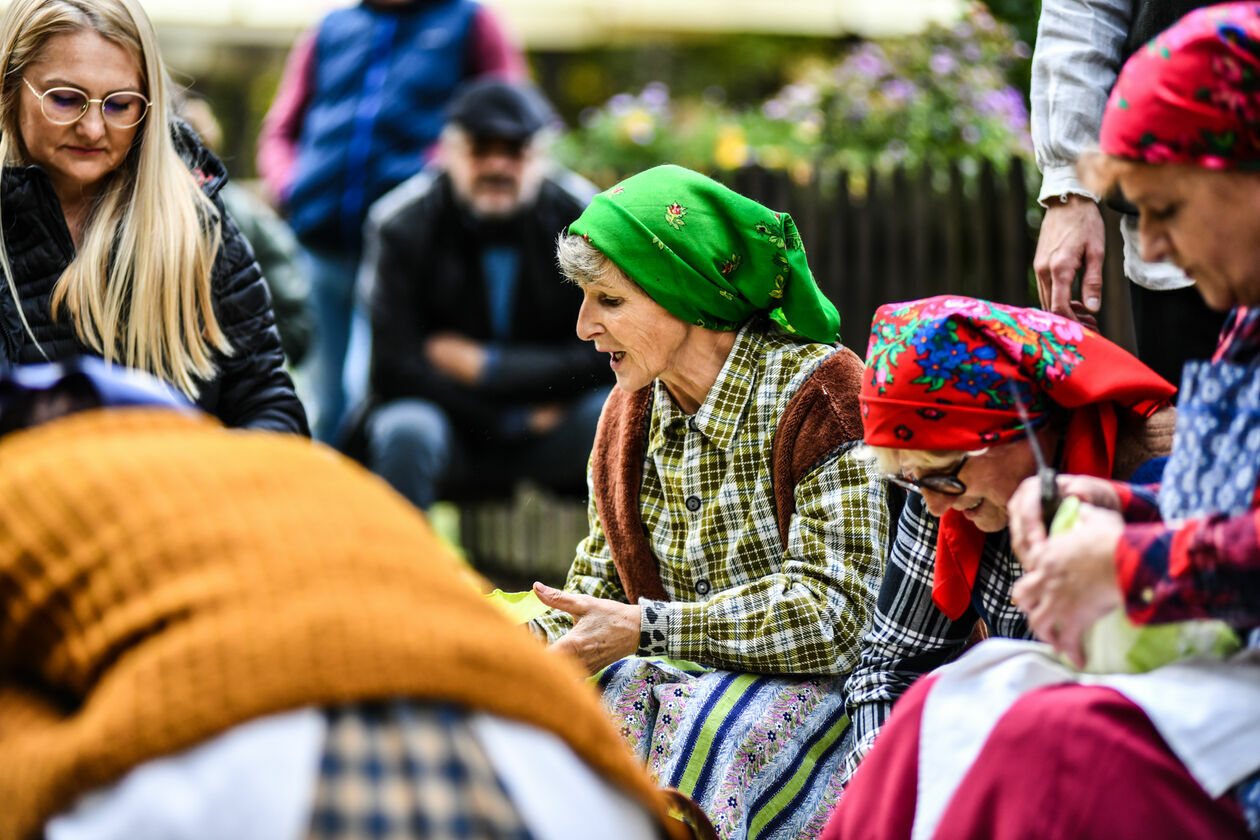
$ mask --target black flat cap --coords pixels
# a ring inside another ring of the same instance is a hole
[[[496,79],[482,79],[467,84],[457,92],[447,111],[448,120],[473,136],[522,142],[530,138],[552,119],[552,111],[543,97],[533,86],[512,84]]]

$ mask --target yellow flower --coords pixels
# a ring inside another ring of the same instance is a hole
[[[651,142],[654,137],[656,127],[654,118],[649,112],[640,107],[630,111],[623,116],[620,123],[620,128],[627,138],[639,145],[645,145]]]
[[[749,150],[744,131],[738,126],[730,125],[720,127],[713,154],[714,160],[718,167],[729,170],[739,168],[748,162]]]

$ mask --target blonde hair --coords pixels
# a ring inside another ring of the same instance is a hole
[[[131,52],[140,62],[145,94],[152,104],[123,162],[105,180],[87,219],[78,253],[55,284],[50,305],[55,318],[64,307],[71,315],[78,338],[108,360],[149,372],[194,398],[198,395],[197,379],[210,380],[217,374],[213,351],[229,355],[233,351],[214,313],[212,299],[212,266],[222,237],[218,211],[180,157],[171,136],[171,84],[159,52],[152,25],[137,0],[13,0],[0,24],[0,69],[4,74],[0,97],[0,168],[28,163],[19,128],[20,85],[26,66],[37,60],[47,40],[55,35],[91,31]],[[0,262],[21,315],[20,301],[7,247],[0,236]],[[26,331],[43,353],[22,314]]]
[[[901,474],[903,468],[902,459],[909,460],[916,469],[936,470],[952,466],[964,455],[974,457],[989,451],[985,448],[969,452],[949,450],[923,450],[863,445],[859,453],[861,457],[874,458],[881,473],[894,476]]]

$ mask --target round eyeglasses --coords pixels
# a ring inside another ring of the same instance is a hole
[[[99,104],[104,121],[113,128],[124,129],[137,125],[146,115],[150,105],[149,100],[140,93],[132,91],[123,91],[112,93],[100,99],[90,98],[84,91],[70,87],[54,87],[40,93],[26,79],[22,80],[39,100],[42,113],[47,120],[57,125],[69,125],[75,123],[83,117],[94,102]]]
[[[958,474],[967,462],[970,455],[964,455],[957,465],[948,473],[932,474],[913,479],[898,475],[884,475],[887,481],[909,491],[921,494],[924,489],[944,495],[955,496],[960,496],[966,493],[966,485],[958,478]]]

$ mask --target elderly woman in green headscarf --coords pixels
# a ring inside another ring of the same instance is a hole
[[[682,167],[663,166],[637,174],[598,196],[558,242],[559,265],[584,292],[577,333],[608,355],[618,384],[605,406],[590,463],[590,525],[562,592],[536,583],[534,592],[552,610],[532,625],[557,651],[573,656],[597,678],[620,730],[663,785],[679,787],[705,808],[722,836],[814,837],[839,793],[832,778],[847,720],[840,688],[857,658],[860,635],[880,579],[888,520],[883,484],[856,448],[862,435],[857,400],[862,365],[856,354],[836,344],[840,316],[814,282],[793,220]]]

